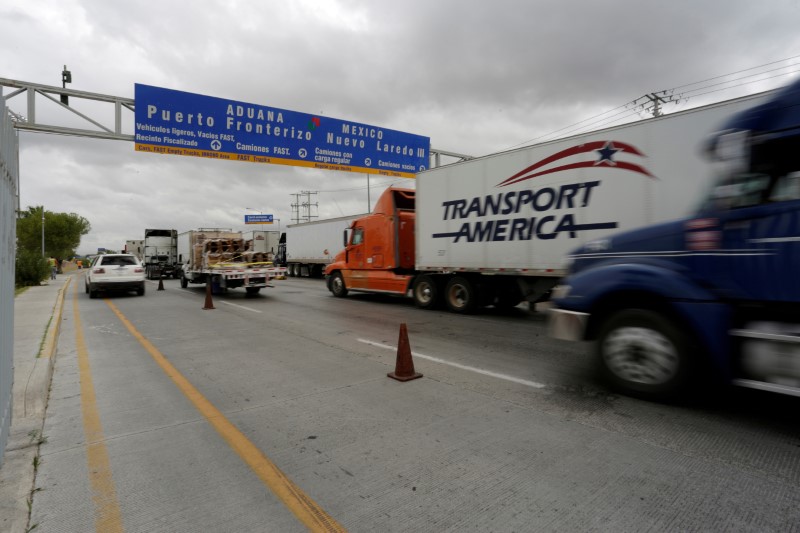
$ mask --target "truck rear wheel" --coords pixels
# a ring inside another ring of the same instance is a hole
[[[180,278],[180,284],[181,288],[187,288],[189,283],[187,278],[186,277],[183,273],[181,273]]]
[[[260,289],[260,287],[247,287],[245,288],[247,296],[248,295],[255,295],[259,293]]]
[[[630,395],[657,400],[675,399],[680,393],[686,390],[691,372],[692,358],[692,344],[689,338],[671,321],[662,315],[652,311],[640,309],[626,309],[612,316],[601,329],[597,344],[597,357],[601,375],[615,388]]]
[[[330,281],[330,289],[334,296],[339,297],[345,297],[348,293],[343,277],[340,272],[335,272],[337,273],[332,274]]]
[[[414,302],[417,307],[423,309],[431,309],[437,307],[439,300],[439,289],[433,276],[427,275],[421,275],[415,279],[412,290]]]
[[[445,290],[445,301],[449,310],[456,313],[466,314],[474,312],[478,305],[478,294],[475,286],[469,279],[460,276],[456,276],[447,283]]]

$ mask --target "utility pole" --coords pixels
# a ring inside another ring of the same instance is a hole
[[[316,207],[318,213],[318,201],[312,204],[310,200],[311,194],[316,195],[319,193],[316,191],[301,191],[301,194],[305,194],[306,200],[303,204],[306,210],[305,221],[310,222],[312,218],[318,218],[318,215],[311,215],[311,208],[312,206]]]
[[[302,192],[291,194],[295,197],[295,201],[291,205],[293,214],[292,219],[293,223],[306,222],[310,222],[314,218],[318,218],[318,215],[311,215],[311,206],[318,208],[318,202],[311,203],[310,196],[318,194],[318,191],[300,191]],[[305,200],[301,201],[301,196],[305,196]],[[301,208],[305,212],[301,215]]]
[[[636,106],[644,112],[651,112],[653,117],[658,117],[663,115],[662,104],[675,103],[679,103],[681,100],[681,95],[667,94],[667,91],[662,91],[660,92],[647,94],[637,100],[637,102],[643,98],[647,99],[646,103]]]
[[[41,217],[42,227],[41,240],[42,256],[46,258],[45,251],[45,212],[43,204],[41,207],[41,213],[42,213]]]
[[[296,193],[289,195],[295,197],[295,201],[290,204],[292,209],[292,222],[296,224],[299,223],[300,218],[299,217],[299,209],[300,205],[299,200],[300,193]]]

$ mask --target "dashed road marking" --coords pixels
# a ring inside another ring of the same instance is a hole
[[[528,380],[505,374],[495,372],[450,361],[436,357],[412,351],[412,356],[428,360],[437,363],[447,365],[464,370],[496,378],[539,389],[547,387],[544,384]],[[385,349],[396,350],[397,346],[392,346],[377,342],[359,338],[358,341],[366,344]]]
[[[220,301],[220,303],[230,306],[238,308],[244,310],[256,313],[262,313],[262,311],[256,309],[233,303],[225,301]]]

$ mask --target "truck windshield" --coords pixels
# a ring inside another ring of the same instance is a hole
[[[800,170],[775,177],[764,173],[741,173],[728,176],[715,182],[706,196],[701,207],[701,212],[725,210],[747,207],[768,203],[800,200]]]

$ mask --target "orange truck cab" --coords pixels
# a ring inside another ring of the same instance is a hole
[[[328,288],[336,296],[345,297],[349,290],[406,295],[415,274],[415,190],[390,187],[379,198],[372,213],[354,221],[345,233],[345,247],[326,268],[325,272]]]

